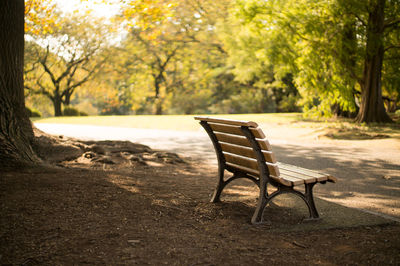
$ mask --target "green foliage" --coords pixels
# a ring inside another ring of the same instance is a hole
[[[266,90],[262,90],[254,88],[252,89],[245,89],[241,91],[241,92],[219,102],[210,108],[213,113],[239,114],[240,113],[270,113],[276,111],[276,105],[274,101],[272,96]]]
[[[168,16],[155,19],[150,15],[148,23],[134,23],[120,42],[99,42],[98,36],[108,40],[117,35],[96,26],[104,23],[87,23],[76,18],[66,19],[64,26],[42,36],[44,42],[26,42],[25,72],[28,104],[39,109],[45,101],[34,98],[39,94],[50,99],[58,99],[65,105],[71,104],[75,106],[90,101],[90,114],[115,115],[138,114],[247,113],[276,112],[297,112],[301,110],[309,117],[330,117],[357,113],[361,100],[366,51],[368,15],[376,1],[348,0],[317,1],[313,0],[201,0],[168,0]],[[391,112],[395,112],[400,104],[400,50],[398,46],[400,39],[399,21],[400,5],[397,1],[386,0],[385,53],[382,72],[382,93],[386,107]],[[58,94],[52,78],[37,59],[40,54],[42,59],[46,59],[57,80],[66,68],[72,70],[65,75],[69,80],[60,80]],[[137,6],[130,6],[132,12],[127,19],[153,12],[158,16],[161,9],[146,10],[146,1],[139,1]],[[64,40],[62,36],[68,36],[57,51],[51,48],[47,49],[45,40],[51,39]],[[83,54],[92,59],[81,67],[79,63]],[[67,85],[81,80],[85,82],[69,89]],[[63,52],[77,57],[70,62]],[[94,71],[86,81],[85,76],[90,69]],[[39,110],[45,115],[49,115],[48,111]],[[129,5],[138,1],[128,1]],[[94,42],[94,50],[89,49]]]
[[[368,11],[374,5],[374,1],[348,0],[319,1],[309,0],[262,1],[256,0],[236,0],[234,6],[230,11],[229,22],[219,28],[229,52],[229,63],[235,67],[232,71],[235,75],[236,79],[242,82],[252,82],[256,87],[265,88],[272,88],[274,82],[281,82],[283,77],[292,74],[294,85],[303,98],[301,102],[306,112],[328,116],[332,115],[332,106],[338,106],[337,110],[353,112],[357,109],[357,101],[359,102],[365,76],[363,71],[367,36]],[[399,4],[394,1],[387,1],[387,6],[384,13],[391,18],[392,23],[397,25],[394,31],[388,28],[385,40],[392,56],[390,61],[385,58],[384,67],[383,91],[391,100],[391,109],[395,108],[393,102],[398,101],[399,90],[397,74],[400,62],[398,58],[399,49],[398,44],[400,33],[398,25]],[[296,92],[289,97],[288,99],[296,98]],[[320,98],[315,106],[315,97]]]
[[[75,107],[67,106],[68,107],[64,107],[63,112],[63,116],[87,116],[89,115],[85,112],[80,111],[76,108]]]
[[[100,111],[99,114],[102,115],[125,115],[130,113],[131,107],[128,103],[128,105],[124,105],[123,103],[116,101],[112,99],[107,100],[109,101],[103,101],[98,103],[97,106],[98,107]]]
[[[296,86],[293,81],[293,76],[291,72],[294,68],[289,63],[294,60],[287,60],[293,54],[288,47],[288,42],[277,29],[268,26],[267,23],[273,23],[273,19],[269,17],[272,13],[269,9],[268,3],[257,1],[236,1],[234,6],[230,11],[230,15],[226,23],[219,25],[219,30],[229,54],[228,62],[231,66],[231,72],[234,76],[235,80],[246,85],[249,90],[259,90],[257,98],[265,103],[254,104],[263,108],[256,108],[258,113],[262,110],[266,112],[287,111],[298,111],[297,102],[300,97]],[[255,107],[250,108],[244,108],[253,113]],[[242,96],[234,97],[240,100],[245,94],[240,92]]]
[[[277,111],[285,113],[292,112],[298,112],[301,110],[298,104],[299,98],[299,96],[295,96],[295,95],[290,94],[288,95],[283,96],[279,106],[277,109]]]
[[[42,116],[41,112],[33,108],[25,107],[29,117],[42,117]]]

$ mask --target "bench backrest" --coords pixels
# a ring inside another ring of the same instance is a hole
[[[249,121],[242,121],[225,119],[221,119],[198,116],[194,118],[201,121],[200,123],[205,129],[213,141],[217,154],[226,165],[235,169],[255,175],[259,175],[261,170],[265,167],[269,174],[277,178],[280,176],[278,165],[269,143],[261,129],[257,123]]]

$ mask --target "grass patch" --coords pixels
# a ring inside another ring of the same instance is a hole
[[[393,137],[400,138],[400,123],[390,124],[355,124],[349,119],[325,119],[316,120],[304,119],[301,113],[269,113],[267,114],[240,114],[218,115],[211,115],[215,117],[230,119],[254,121],[261,125],[266,124],[285,125],[285,126],[315,129],[316,132],[321,132],[321,135],[333,139],[346,139],[355,140],[385,138]],[[197,121],[192,118],[196,115],[165,115],[161,116],[153,115],[136,115],[132,116],[99,116],[77,117],[66,117],[36,118],[31,120],[37,123],[73,124],[121,127],[151,129],[159,129],[189,131],[197,131],[201,128]]]
[[[396,123],[392,124],[380,124],[376,123],[366,124],[359,124],[355,123],[348,119],[337,119],[324,122],[300,123],[300,125],[311,127],[316,127],[319,129],[315,130],[321,132],[320,136],[323,136],[331,139],[354,140],[383,139],[386,138],[400,138],[400,124]]]
[[[77,117],[57,117],[37,119],[33,120],[36,123],[77,124],[122,127],[135,128],[154,129],[162,129],[177,130],[192,131],[199,130],[200,126],[194,118],[195,115],[165,115],[161,116],[155,115],[135,115],[133,116],[99,116]],[[292,113],[288,114],[284,113],[278,114],[245,114],[223,115],[211,115],[215,117],[240,120],[251,120],[261,124],[262,123],[281,123],[286,124],[303,120],[301,114],[297,113]]]

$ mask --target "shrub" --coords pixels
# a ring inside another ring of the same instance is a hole
[[[26,106],[26,110],[27,112],[29,117],[40,117],[42,116],[40,111],[37,110],[33,108],[31,109],[27,107]]]
[[[272,97],[267,92],[260,89],[255,89],[251,90],[246,90],[242,91],[238,94],[232,95],[228,98],[210,107],[211,113],[225,113],[230,114],[245,113],[267,113],[276,112],[276,104]]]
[[[73,107],[68,106],[64,108],[63,113],[64,116],[80,116],[80,111],[77,109]]]

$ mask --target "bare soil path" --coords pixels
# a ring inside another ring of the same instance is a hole
[[[332,140],[325,137],[319,132],[314,129],[272,124],[261,124],[263,129],[271,143],[279,161],[327,172],[336,176],[342,181],[334,185],[316,187],[316,195],[321,198],[347,206],[384,214],[400,222],[400,140],[392,138],[384,139],[354,140]],[[147,145],[154,149],[165,150],[176,153],[183,157],[189,157],[207,164],[204,168],[216,167],[216,157],[211,143],[206,133],[201,130],[197,131],[182,131],[107,127],[84,125],[52,124],[43,124],[39,123],[35,125],[40,129],[51,134],[62,135],[90,140],[127,140]]]

